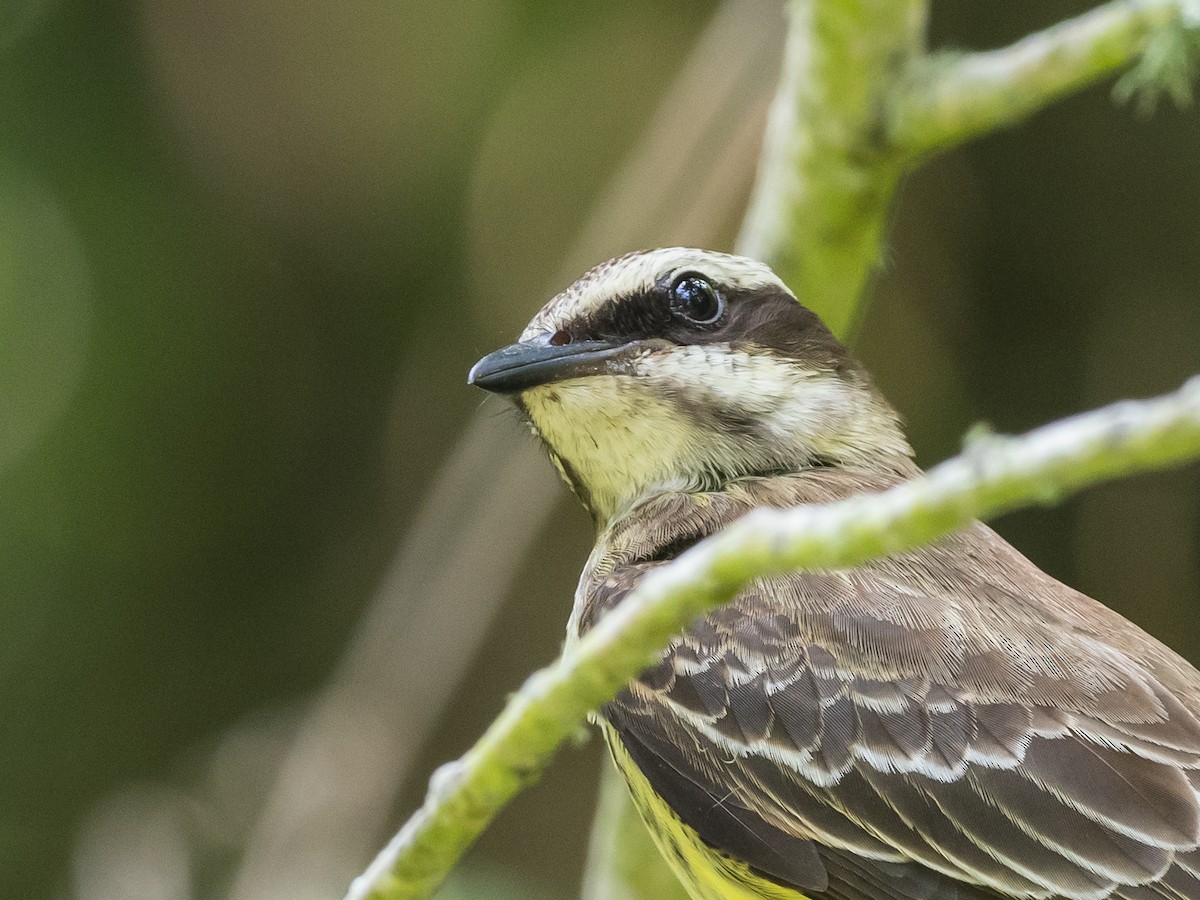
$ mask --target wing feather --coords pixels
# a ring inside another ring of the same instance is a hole
[[[982,525],[924,550],[889,558],[853,571],[802,574],[762,581],[679,636],[661,660],[604,709],[605,716],[652,784],[668,799],[680,793],[674,782],[730,811],[715,831],[695,802],[677,812],[707,840],[785,882],[787,854],[795,854],[808,887],[823,879],[828,887],[813,900],[978,900],[1001,897],[1148,900],[1152,898],[1200,898],[1200,718],[1200,674],[1166,648],[1095,602],[1043,575]],[[618,603],[652,565],[605,567],[604,578],[584,583],[585,624]]]
[[[1066,857],[1077,861],[1122,884],[1133,884],[1161,876],[1174,858],[1173,849],[1155,846],[1119,833],[1074,809],[1065,806],[1053,795],[1016,773],[994,771],[981,768],[970,772],[967,779],[974,791],[995,806],[1021,829]]]

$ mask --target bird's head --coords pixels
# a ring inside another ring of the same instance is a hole
[[[737,478],[797,471],[822,464],[903,470],[912,456],[895,414],[844,347],[766,266],[747,258],[687,248],[668,248],[629,254],[597,266],[548,303],[531,321],[517,343],[482,358],[470,372],[469,383],[510,397],[525,414],[566,480],[601,524],[643,498],[663,490],[710,490]]]

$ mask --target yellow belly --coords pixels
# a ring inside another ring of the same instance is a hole
[[[756,875],[747,865],[724,854],[705,844],[696,832],[681,821],[669,806],[653,789],[626,751],[618,736],[607,724],[603,724],[603,731],[615,764],[625,779],[636,807],[656,844],[670,866],[694,900],[808,900],[807,896]]]

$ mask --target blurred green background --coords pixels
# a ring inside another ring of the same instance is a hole
[[[538,306],[586,265],[633,246],[693,239],[728,248],[747,192],[782,35],[781,4],[764,0],[628,0],[584,5],[498,0],[452,3],[9,0],[0,13],[0,793],[0,896],[19,898],[333,897],[416,803],[435,764],[462,753],[528,671],[555,655],[591,532],[510,414],[464,385],[476,357],[510,340]],[[1013,432],[1109,400],[1167,390],[1200,369],[1200,114],[1163,107],[1149,120],[1113,104],[1103,84],[1007,131],[933,162],[903,185],[882,273],[856,346],[905,418],[924,464],[948,456],[976,420]],[[1098,597],[1200,661],[1200,473],[1195,468],[1097,489],[1058,509],[1008,516],[1000,530],[1049,572]],[[570,897],[576,891],[601,755],[595,740],[567,749],[541,785],[514,803],[471,856],[453,896]],[[932,43],[968,49],[999,45],[1092,5],[1062,0],[933,3]]]

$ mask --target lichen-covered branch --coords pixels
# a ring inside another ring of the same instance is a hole
[[[1052,503],[1088,485],[1116,477],[1158,469],[1200,458],[1200,378],[1195,378],[1177,392],[1152,400],[1128,401],[1052,424],[1021,437],[976,436],[962,455],[938,466],[924,477],[876,495],[865,495],[830,505],[756,510],[647,577],[644,583],[553,665],[532,675],[483,737],[461,760],[442,767],[432,780],[426,802],[352,887],[347,900],[391,900],[429,896],[462,853],[512,797],[535,780],[560,743],[594,710],[655,659],[673,636],[699,616],[725,602],[754,579],[794,570],[853,566],[871,558],[912,548],[967,525],[971,520],[1030,505]]]
[[[1164,90],[1181,99],[1187,88],[1196,47],[1190,45],[1200,31],[1200,3],[1195,0],[1115,0],[1001,49],[962,55],[940,54],[914,59],[893,95],[886,122],[886,143],[896,152],[911,159],[1019,121],[1057,99],[1142,60],[1127,84],[1147,90]]]
[[[985,132],[1016,123],[1067,94],[1130,66],[1119,93],[1152,99],[1162,91],[1185,101],[1200,49],[1200,0],[1116,0],[1001,49],[964,54],[923,53],[923,36],[928,3],[921,0],[789,0],[790,23],[782,77],[772,109],[756,183],[738,243],[738,251],[769,263],[804,303],[819,313],[836,333],[846,336],[863,307],[860,300],[881,253],[887,212],[899,177],[931,152],[962,143]]]
[[[886,214],[900,170],[897,159],[882,143],[881,112],[901,70],[922,52],[927,3],[922,0],[790,0],[790,21],[781,81],[773,103],[755,187],[738,242],[738,251],[768,263],[792,290],[837,333],[846,334],[855,305],[879,256]]]

